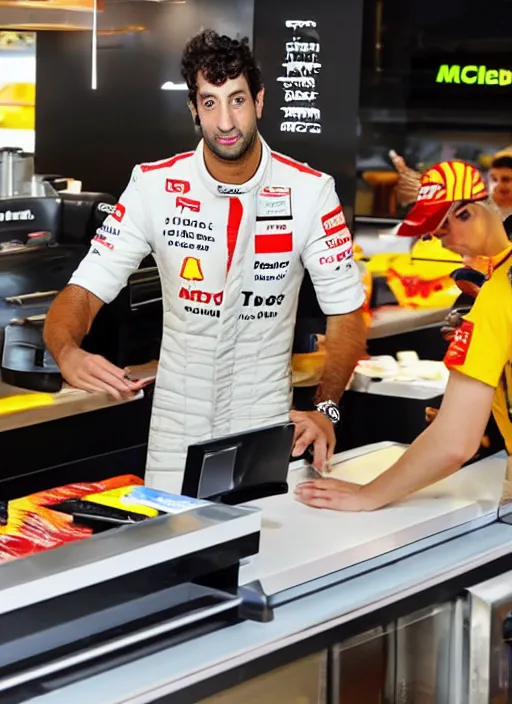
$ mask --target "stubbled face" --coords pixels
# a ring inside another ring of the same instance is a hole
[[[502,208],[512,208],[512,169],[505,167],[498,168],[492,168],[489,173],[489,187],[491,196],[497,205]]]
[[[441,239],[444,247],[465,257],[474,257],[485,253],[487,240],[490,232],[496,225],[497,215],[487,208],[474,203],[456,205],[450,212],[442,225],[434,234]]]
[[[204,76],[200,71],[197,82],[197,112],[204,140],[212,152],[218,157],[227,161],[235,161],[241,159],[250,149],[256,140],[257,132],[257,120],[261,118],[263,107],[263,89],[256,97],[256,102],[252,98],[246,77],[242,75],[234,79],[227,80],[223,85],[217,86],[206,81]]]

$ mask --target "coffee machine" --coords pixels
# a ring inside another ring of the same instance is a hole
[[[111,194],[91,192],[72,193],[62,189],[62,179],[37,175],[34,171],[33,157],[13,148],[0,149],[0,350],[2,382],[15,386],[40,391],[54,392],[60,389],[62,381],[57,365],[44,345],[42,335],[46,314],[54,298],[65,285],[87,251],[96,231],[117,203]],[[152,359],[159,346],[161,331],[161,293],[159,277],[153,261],[149,259],[143,263],[115,302],[103,308],[85,343],[86,349],[104,355],[116,364],[138,363]],[[144,335],[133,329],[143,325]]]

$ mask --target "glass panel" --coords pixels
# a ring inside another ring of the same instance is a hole
[[[395,701],[405,704],[463,704],[467,701],[464,682],[464,655],[463,648],[464,606],[463,602],[454,602],[427,609],[397,621],[396,640],[396,668]]]
[[[428,608],[400,619],[386,627],[375,629],[338,645],[333,648],[332,674],[333,688],[331,704],[467,704],[467,620],[465,599],[454,602]]]
[[[394,700],[388,696],[393,692],[394,680],[388,676],[394,673],[394,632],[382,628],[378,628],[333,647],[333,687],[331,704],[386,704]]]
[[[326,685],[327,651],[323,651],[249,680],[237,686],[201,701],[202,704],[327,704]]]

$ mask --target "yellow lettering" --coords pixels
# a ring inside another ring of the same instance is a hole
[[[508,86],[512,85],[512,70],[508,69],[489,69],[484,65],[465,65],[467,66],[442,64],[439,67],[436,78],[436,83],[457,83],[487,85],[493,85]]]
[[[512,84],[512,72],[509,70],[504,69],[500,69],[499,74],[499,84],[500,86],[504,86]]]
[[[468,84],[474,84],[477,79],[478,70],[477,66],[471,65],[466,66],[462,69],[461,76],[461,82]],[[471,73],[475,75],[472,76],[468,75]]]
[[[446,64],[442,64],[439,68],[436,80],[437,83],[460,83],[460,66],[456,65],[450,66]]]
[[[486,84],[491,85],[498,85],[498,80],[499,74],[498,70],[488,70],[486,73]]]

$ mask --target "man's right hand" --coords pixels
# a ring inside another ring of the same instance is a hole
[[[117,367],[101,356],[89,353],[77,347],[61,352],[58,362],[62,376],[69,385],[90,392],[104,392],[116,400],[120,400],[130,397],[144,386],[145,381],[133,382],[126,378],[127,370]]]

